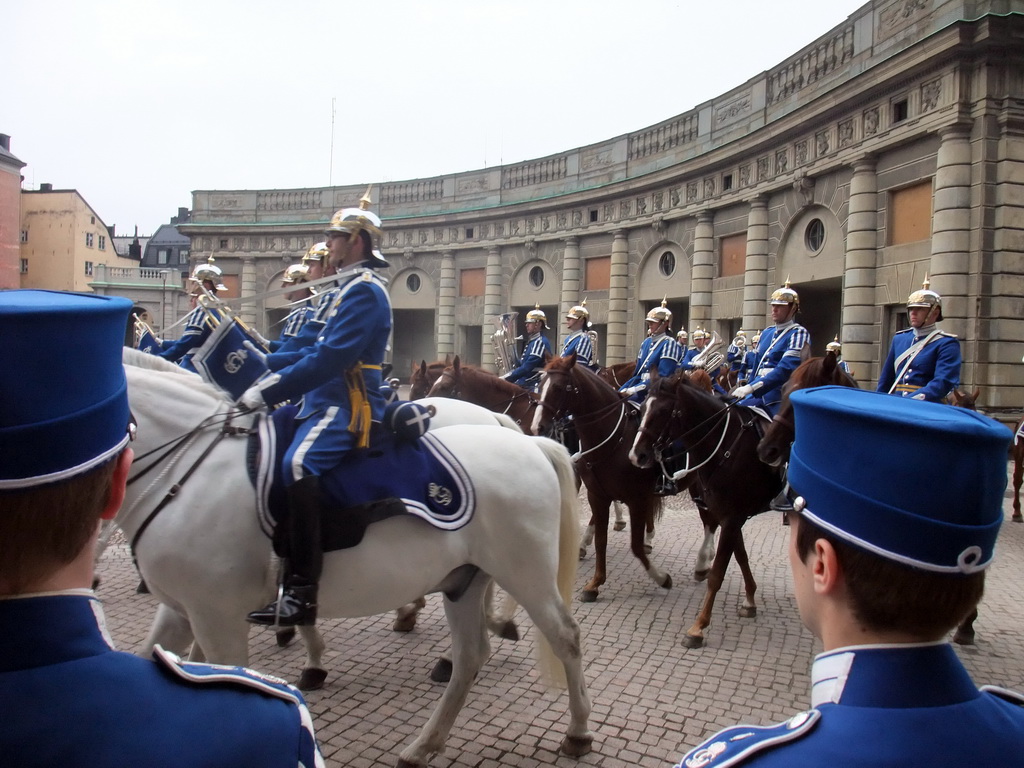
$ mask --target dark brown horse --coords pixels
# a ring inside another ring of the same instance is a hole
[[[597,375],[616,389],[620,388],[634,373],[636,366],[635,362],[626,362],[608,366],[600,369]]]
[[[444,361],[438,360],[428,364],[425,360],[421,360],[420,366],[413,365],[410,381],[410,389],[409,400],[420,399],[427,396],[431,387],[441,375],[445,368],[451,364],[451,356],[447,355]]]
[[[755,592],[757,587],[750,568],[741,528],[747,519],[768,509],[769,503],[783,486],[779,473],[758,460],[756,451],[758,439],[754,413],[746,408],[731,404],[698,388],[688,376],[678,373],[670,377],[659,377],[652,373],[642,411],[642,420],[629,457],[637,467],[652,467],[674,450],[673,445],[682,445],[688,478],[696,478],[706,510],[701,512],[705,524],[715,523],[722,528],[709,576],[706,596],[696,621],[683,638],[685,647],[698,648],[704,644],[704,630],[709,626],[716,597],[721,588],[729,562],[734,556],[743,574],[745,597],[739,613],[744,617],[756,616]]]
[[[571,416],[580,441],[580,450],[575,466],[586,488],[595,532],[595,575],[582,591],[581,601],[594,602],[606,578],[606,557],[609,511],[612,501],[621,500],[630,512],[630,548],[654,583],[668,590],[672,585],[671,576],[652,565],[644,546],[644,532],[661,512],[661,499],[653,493],[658,469],[638,469],[629,462],[628,452],[637,428],[635,409],[612,386],[588,369],[576,365],[576,355],[553,358],[545,367],[539,395],[540,406],[533,422],[534,432],[549,430],[557,421]]]
[[[482,369],[462,365],[459,356],[455,355],[451,365],[444,369],[429,390],[429,396],[446,397],[464,400],[481,406],[498,413],[503,413],[511,417],[525,432],[530,433],[537,400],[535,394]]]

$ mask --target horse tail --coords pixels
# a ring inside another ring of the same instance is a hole
[[[569,454],[561,444],[548,438],[534,437],[535,441],[549,460],[558,478],[560,515],[559,522],[557,580],[558,590],[565,606],[570,615],[578,562],[579,513],[575,471]],[[562,688],[566,687],[565,670],[544,638],[542,633],[538,632],[538,667],[541,677],[548,685]]]
[[[511,417],[506,414],[498,412],[493,414],[499,426],[510,429],[512,429],[517,432],[523,432],[523,431],[519,424]]]

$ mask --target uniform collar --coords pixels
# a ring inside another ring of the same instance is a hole
[[[110,652],[113,648],[100,603],[89,590],[72,590],[65,592],[30,595],[0,601],[0,625],[18,630],[0,633],[0,673],[15,671],[66,662]]]
[[[787,330],[797,324],[794,317],[781,324],[776,324],[775,327],[776,332],[779,332]]]
[[[919,329],[912,329],[914,333],[915,340],[921,339],[927,336],[936,330],[936,324],[934,323],[928,326],[924,326]]]
[[[659,341],[665,338],[667,338],[667,334],[664,332],[662,332],[657,334],[649,336],[650,339],[654,341]]]
[[[893,708],[907,708],[950,705],[974,699],[980,694],[950,645],[945,641],[934,643],[862,646],[845,647],[817,656],[812,667],[812,708],[831,703],[847,706]]]

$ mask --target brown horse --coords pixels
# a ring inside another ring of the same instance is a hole
[[[1024,420],[1017,429],[1012,448],[1014,467],[1012,479],[1013,493],[1013,506],[1012,521],[1019,523],[1023,521],[1021,510],[1020,491],[1024,477],[1024,431]]]
[[[734,556],[743,574],[745,597],[739,613],[744,617],[756,616],[755,592],[757,587],[751,571],[742,535],[742,525],[747,519],[768,509],[769,503],[783,486],[779,473],[758,460],[756,452],[758,438],[754,420],[758,417],[749,409],[729,403],[698,388],[688,376],[678,373],[670,377],[658,377],[653,371],[642,411],[642,420],[630,453],[631,460],[637,467],[651,467],[666,458],[675,443],[682,445],[687,467],[685,477],[696,478],[706,510],[701,512],[705,523],[716,523],[722,528],[709,576],[706,595],[696,621],[683,638],[685,647],[698,648],[704,644],[704,630],[709,625],[716,597],[721,588],[729,562]]]
[[[524,432],[531,433],[531,425],[536,407],[537,399],[535,394],[482,369],[462,365],[459,356],[455,355],[451,365],[445,368],[428,391],[430,396],[448,397],[474,403],[495,412],[503,413],[511,417]]]
[[[441,375],[445,368],[451,364],[451,356],[447,354],[444,361],[438,360],[429,364],[422,360],[419,366],[413,365],[410,380],[410,389],[409,400],[416,400],[427,396],[431,387]]]
[[[661,499],[653,493],[658,470],[636,468],[628,461],[628,450],[637,429],[635,409],[609,384],[585,367],[576,365],[576,355],[553,358],[545,367],[541,383],[538,408],[532,426],[537,433],[550,429],[557,421],[571,416],[580,441],[581,450],[576,459],[575,466],[586,488],[595,532],[595,574],[580,594],[583,602],[594,602],[606,580],[606,558],[609,512],[612,501],[621,500],[627,505],[630,518],[630,548],[654,583],[668,590],[673,585],[670,575],[655,567],[648,557],[644,543],[645,531],[661,513]]]
[[[626,362],[608,366],[600,369],[597,375],[616,389],[620,388],[634,373],[636,366],[635,362]]]

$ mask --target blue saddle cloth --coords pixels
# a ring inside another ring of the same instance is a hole
[[[402,513],[418,517],[441,529],[455,530],[469,523],[476,505],[473,485],[460,462],[429,432],[417,438],[401,437],[383,427],[373,433],[370,448],[353,451],[333,470],[321,478],[321,486],[339,514],[323,514],[323,550],[328,551],[354,546],[361,541],[367,525]],[[257,429],[258,449],[251,452],[250,469],[257,492],[257,506],[261,528],[277,543],[275,532],[287,512],[286,494],[282,477],[281,457],[294,436],[297,407],[290,405],[278,409],[268,418],[261,419]],[[403,501],[404,511],[396,504],[378,504],[379,500],[395,498]]]

